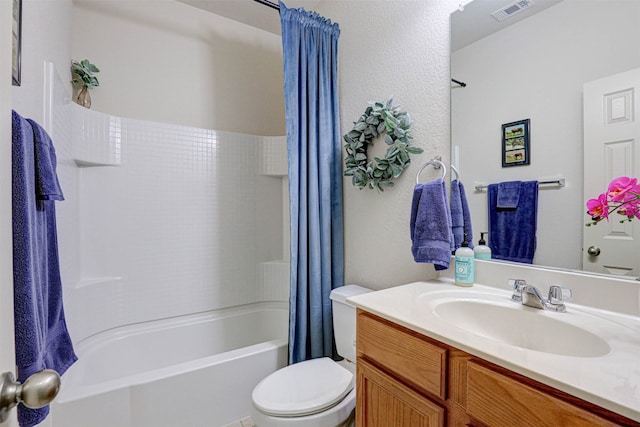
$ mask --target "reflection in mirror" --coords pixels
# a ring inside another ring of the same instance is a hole
[[[640,159],[632,159],[633,152],[640,157],[640,147],[632,146],[639,135],[621,140],[610,139],[596,148],[584,146],[585,134],[583,121],[583,95],[585,84],[640,67],[640,1],[616,0],[533,0],[530,7],[499,22],[490,14],[511,4],[513,0],[475,0],[451,15],[452,46],[451,59],[451,78],[467,83],[465,88],[452,83],[451,98],[452,157],[466,186],[476,243],[481,232],[488,229],[487,191],[474,191],[474,186],[517,180],[552,180],[565,177],[565,186],[541,186],[538,194],[537,247],[533,261],[536,265],[640,276],[640,265],[626,271],[604,268],[596,264],[597,258],[582,251],[583,246],[592,246],[585,231],[586,216],[585,200],[603,193],[611,178],[623,174],[639,176]],[[502,167],[502,124],[530,119],[530,161],[528,165]],[[633,228],[633,224],[612,230],[607,224],[599,224],[608,234],[608,244],[614,246],[616,241],[638,241],[640,228]],[[638,108],[633,106],[640,82],[635,82],[636,88],[626,108],[634,114],[637,123]],[[623,249],[633,253],[636,261],[640,264],[640,247]],[[583,164],[584,157],[596,157],[595,164]],[[597,151],[597,156],[584,156],[585,151]]]

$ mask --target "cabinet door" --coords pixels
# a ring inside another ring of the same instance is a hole
[[[444,426],[445,409],[425,397],[410,389],[370,364],[359,358],[357,365],[357,407],[356,411],[357,427],[440,427]]]

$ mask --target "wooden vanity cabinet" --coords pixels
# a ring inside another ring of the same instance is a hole
[[[372,365],[364,361],[360,361],[363,365],[357,367],[358,373],[357,395],[362,396],[362,399],[358,398],[358,404],[361,405],[357,425],[372,427],[411,426],[421,427],[438,426],[444,426],[445,418],[445,408],[437,403],[433,402]]]
[[[575,426],[640,426],[639,423],[468,354],[389,321],[359,309],[357,317],[357,390],[356,427],[416,427],[473,426],[477,427],[508,426],[564,427]]]

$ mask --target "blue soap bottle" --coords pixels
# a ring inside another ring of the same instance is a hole
[[[460,286],[469,287],[473,285],[474,281],[474,251],[468,247],[469,245],[465,235],[465,238],[460,247],[455,252],[455,265],[454,284]]]

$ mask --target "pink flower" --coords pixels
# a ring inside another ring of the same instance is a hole
[[[612,180],[608,187],[607,192],[599,195],[597,199],[591,199],[586,202],[587,214],[591,216],[591,222],[587,223],[586,226],[595,225],[605,218],[609,221],[609,214],[616,212],[626,218],[619,222],[631,221],[634,217],[640,220],[640,185],[638,185],[638,179],[624,176]]]
[[[640,193],[640,186],[636,183],[638,182],[637,178],[632,178],[624,176],[614,179],[609,185],[608,190],[608,194],[607,194],[611,201],[616,202],[621,202],[630,200],[638,197],[638,193]]]
[[[631,201],[624,204],[619,208],[617,212],[622,215],[624,215],[628,217],[636,216],[637,218],[640,211],[640,209],[638,204],[638,200],[634,200],[636,201]]]
[[[592,199],[588,200],[586,205],[588,209],[587,213],[593,218],[598,218],[602,219],[603,217],[608,219],[608,203],[606,195],[604,193],[599,195],[598,199]]]

